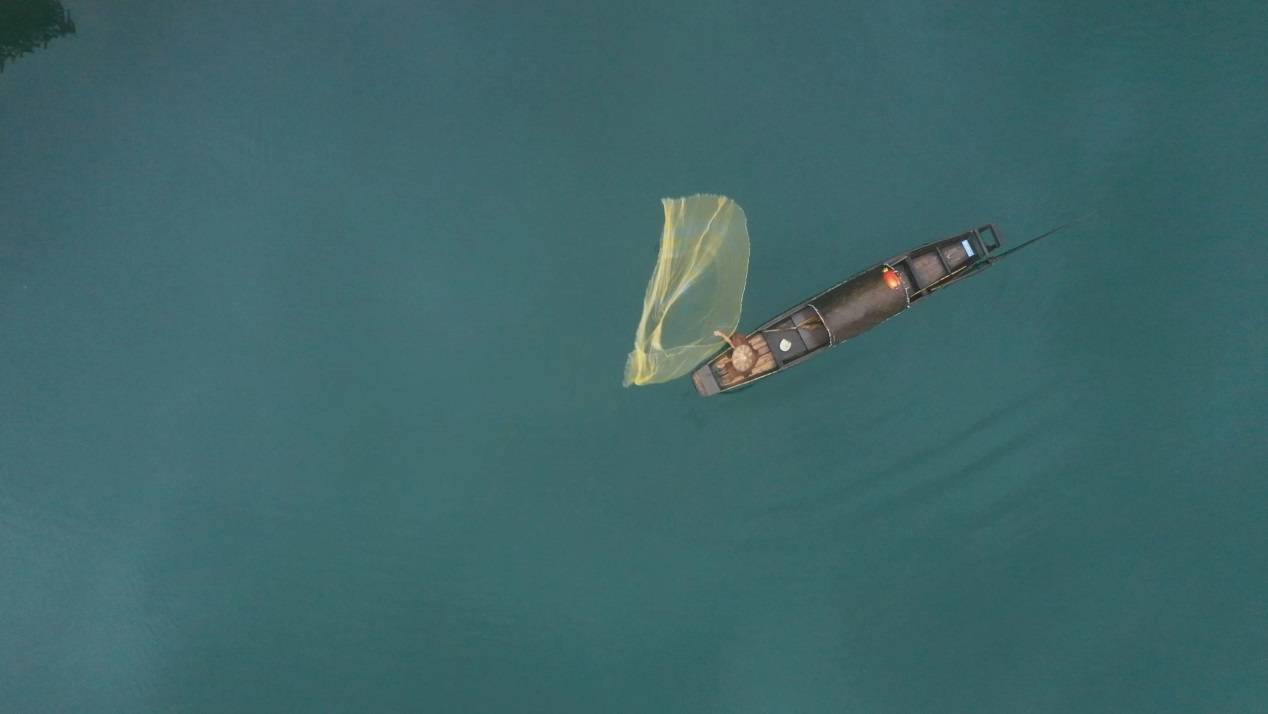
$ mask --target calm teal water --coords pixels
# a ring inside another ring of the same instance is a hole
[[[1268,54],[1263,3],[1157,4],[1147,12],[1095,3],[804,5],[788,10],[761,3],[551,4],[164,2],[65,0],[78,30],[5,65],[0,86],[0,710],[15,712],[1256,712],[1268,710],[1268,438],[1264,248],[1268,221]],[[698,399],[688,381],[625,391],[620,377],[661,231],[660,197],[725,192],[746,207],[753,246],[744,328],[894,252],[989,221],[1014,243],[1095,208],[1096,219],[1025,252],[827,356],[730,398]]]

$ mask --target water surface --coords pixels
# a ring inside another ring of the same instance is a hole
[[[521,9],[394,1],[279,3],[66,0],[77,30],[4,64],[0,95],[0,707],[7,711],[862,712],[1252,712],[1268,707],[1267,525],[1264,273],[1256,256],[1268,226],[1264,12],[1262,3],[1137,8],[1033,3],[977,6],[706,3]],[[1014,243],[1095,208],[1098,217],[942,294],[848,346],[732,397],[700,400],[687,382],[625,391],[620,378],[660,233],[660,197],[723,192],[746,207],[753,243],[744,328],[898,250],[991,221]]]

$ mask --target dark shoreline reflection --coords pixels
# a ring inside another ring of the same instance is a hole
[[[64,35],[73,34],[76,29],[68,11],[56,0],[0,0],[0,72],[2,72],[6,63],[38,48],[45,47],[52,40]]]

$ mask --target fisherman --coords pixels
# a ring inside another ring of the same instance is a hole
[[[732,366],[737,372],[746,373],[752,369],[756,362],[756,352],[742,334],[734,333],[729,336],[715,329],[714,334],[730,344],[733,349],[730,360]]]

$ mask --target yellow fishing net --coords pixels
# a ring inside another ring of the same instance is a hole
[[[684,375],[723,346],[714,330],[730,335],[738,325],[747,274],[750,248],[745,214],[738,204],[723,196],[699,195],[686,198],[662,199],[665,218],[658,259],[647,288],[642,315],[636,332],[634,348],[627,358],[624,386],[664,382]]]

